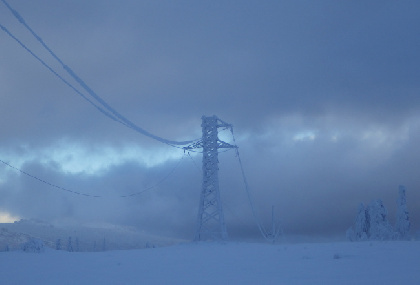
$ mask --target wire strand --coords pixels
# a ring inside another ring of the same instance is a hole
[[[76,191],[65,188],[47,181],[29,173],[17,167],[16,167],[5,161],[0,159],[0,163],[2,163],[10,168],[15,170],[29,177],[47,185],[54,188],[70,193],[83,196],[97,198],[105,198],[111,196],[99,195],[94,195]],[[155,184],[139,191],[125,195],[119,195],[116,197],[128,198],[139,195],[143,193],[151,190],[157,187],[169,178],[175,171],[179,166],[183,160],[185,153],[173,168],[172,168],[170,172]]]
[[[249,187],[242,162],[241,158],[239,154],[239,148],[237,147],[235,149],[238,160],[240,167],[241,173],[248,199],[251,209],[253,217],[255,221],[262,236],[268,241],[273,241],[269,238],[269,234],[268,232],[263,226],[257,216],[254,205],[251,195]],[[237,146],[236,141],[233,131],[233,128],[231,128],[231,132],[233,140],[234,145]]]
[[[109,104],[93,91],[78,75],[55,54],[42,39],[26,22],[23,17],[4,0],[1,0],[8,9],[21,24],[27,29],[46,50],[50,53],[50,55],[60,63],[65,71],[92,97],[100,104],[117,118],[125,125],[137,132],[153,139],[171,146],[175,146],[186,145],[191,143],[194,141],[178,141],[168,140],[153,134],[140,127],[128,119],[109,105]],[[13,36],[10,32],[6,32],[16,40],[18,39]],[[50,67],[49,70],[56,74]],[[2,25],[2,30],[7,31],[3,27]],[[30,49],[24,48],[28,51]],[[32,56],[35,54],[31,52]]]
[[[103,196],[96,195],[92,195],[75,191],[56,185],[49,182],[27,172],[23,171],[23,170],[12,165],[0,159],[0,162],[9,167],[20,172],[21,173],[29,177],[54,188],[68,192],[73,194],[82,195],[88,197],[90,197],[99,198]]]
[[[121,195],[120,197],[124,198],[136,196],[148,191],[149,191],[157,187],[165,181],[171,176],[172,176],[183,160],[185,156],[185,154],[184,154],[172,170],[165,176],[159,181],[155,184],[140,191],[125,195]]]
[[[72,89],[79,95],[88,102],[95,107],[95,108],[106,116],[113,120],[122,124],[125,125],[125,124],[110,114],[92,101],[82,93],[69,82],[60,75],[51,67],[24,44],[16,37],[4,26],[0,23],[0,28],[8,35],[13,39],[23,48],[42,64],[45,67],[58,78],[64,83]]]

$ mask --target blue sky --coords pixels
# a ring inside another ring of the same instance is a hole
[[[276,207],[276,215],[289,235],[328,236],[343,235],[352,222],[360,202],[368,203],[373,199],[383,199],[393,221],[398,185],[405,184],[414,231],[420,229],[419,188],[420,96],[419,72],[420,22],[417,11],[420,5],[415,1],[351,1],[211,1],[31,1],[9,0],[9,4],[18,11],[54,52],[84,80],[93,90],[127,118],[154,134],[169,140],[186,140],[200,138],[201,115],[215,115],[234,125],[237,141],[259,215],[264,223],[270,224],[272,204]],[[183,158],[183,152],[129,130],[104,116],[59,80],[2,31],[0,35],[0,70],[1,122],[0,159],[54,184],[77,191],[110,197],[99,201],[75,196],[25,177],[4,165],[0,165],[0,210],[14,216],[47,220],[52,222],[73,221],[124,223],[157,233],[186,237],[193,236],[201,184],[200,155]],[[247,202],[236,158],[232,151],[220,156],[220,188],[226,211],[227,227],[233,238],[258,236]],[[66,79],[72,80],[1,2],[0,22]],[[153,190],[129,199],[117,199],[116,196],[138,191],[158,183],[182,160],[170,177]]]

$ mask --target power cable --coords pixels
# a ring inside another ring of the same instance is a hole
[[[82,93],[70,83],[60,75],[51,67],[24,44],[16,37],[4,26],[0,23],[0,28],[8,35],[13,39],[23,48],[28,52],[52,73],[73,90],[84,99],[87,101],[101,112],[106,116],[113,120],[122,124],[125,125],[125,124],[110,114],[92,101]]]
[[[15,17],[36,39],[50,54],[55,59],[61,64],[63,68],[83,89],[101,105],[108,110],[108,112],[95,104],[62,77],[37,56],[16,37],[2,25],[0,24],[1,29],[16,41],[28,52],[34,57],[51,72],[91,104],[102,113],[113,120],[118,122],[146,136],[158,141],[174,147],[191,144],[195,140],[187,141],[183,141],[179,142],[165,139],[155,135],[136,125],[113,108],[90,88],[79,76],[56,55],[46,44],[38,34],[29,26],[21,15],[8,4],[5,0],[1,0]],[[236,147],[236,154],[240,165],[242,176],[253,216],[262,235],[267,239],[268,234],[256,216],[255,209],[251,197],[247,180],[239,153],[238,147]],[[0,162],[30,177],[53,187],[75,194],[93,197],[100,197],[102,196],[91,195],[78,192],[67,189],[48,182],[17,168],[2,160]],[[131,197],[140,194],[157,186],[156,185],[141,191],[119,197]],[[157,184],[159,184],[168,178],[179,165],[179,162],[174,169]],[[233,128],[231,128],[234,144],[236,146],[236,141],[233,132]]]
[[[70,193],[84,196],[89,197],[98,198],[103,196],[96,195],[92,195],[75,191],[53,184],[49,182],[22,170],[22,169],[16,167],[0,159],[0,162],[9,167],[20,172],[21,173],[31,178],[57,189],[65,191]]]
[[[197,170],[201,175],[202,170],[200,168],[197,164],[196,162],[192,157],[188,151],[187,153],[188,157],[189,157]]]
[[[136,196],[148,191],[149,191],[155,188],[161,184],[169,178],[175,171],[179,166],[183,160],[183,159],[185,156],[185,154],[184,154],[171,171],[159,181],[155,184],[140,191],[125,195],[118,196],[123,198]]]
[[[10,168],[15,170],[29,177],[56,189],[64,191],[70,193],[83,196],[97,198],[105,198],[109,196],[101,195],[94,195],[76,191],[65,188],[49,182],[36,176],[29,173],[17,167],[16,167],[5,161],[0,159],[0,163],[2,163]],[[185,153],[174,167],[170,171],[170,172],[161,179],[155,184],[139,191],[132,193],[124,195],[119,195],[116,197],[124,198],[128,198],[139,195],[143,193],[151,190],[155,188],[161,184],[165,181],[171,176],[172,176],[175,171],[179,166],[185,156]]]
[[[251,209],[253,217],[257,225],[259,230],[262,235],[267,241],[271,241],[270,236],[268,232],[263,226],[257,216],[254,205],[251,195],[249,187],[242,162],[241,157],[240,159],[239,151],[237,146],[235,137],[233,132],[233,128],[231,128],[232,137],[233,139],[233,143],[236,147],[235,149],[238,160],[240,167],[241,173],[248,199]]]
[[[122,123],[135,131],[160,142],[167,144],[171,146],[175,146],[186,145],[194,142],[193,140],[189,141],[179,141],[168,140],[155,135],[149,132],[135,124],[118,112],[113,108],[90,88],[78,75],[57,56],[46,44],[42,39],[26,22],[23,17],[4,0],[1,0],[8,9],[21,24],[27,29],[46,50],[50,53],[50,55],[60,63],[65,71],[91,96],[100,104],[122,122]],[[9,31],[8,35],[12,35]],[[26,48],[27,52],[29,50]],[[17,38],[13,36],[13,38]],[[34,55],[33,53],[30,54]],[[53,70],[49,69],[51,71]]]

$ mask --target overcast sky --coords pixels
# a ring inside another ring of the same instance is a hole
[[[287,236],[328,237],[345,236],[345,230],[352,225],[359,204],[382,198],[389,212],[389,219],[393,224],[399,184],[405,185],[413,232],[420,230],[420,54],[419,1],[176,1],[40,0],[36,1],[8,0],[9,4],[21,14],[28,24],[60,58],[102,98],[122,114],[149,132],[169,140],[189,140],[201,137],[201,115],[215,115],[233,125],[243,163],[259,219],[268,227],[271,222],[271,207],[275,206],[275,215]],[[0,30],[0,159],[24,171],[63,188],[104,197],[96,198],[77,195],[46,185],[0,163],[0,212],[17,217],[58,223],[69,222],[126,224],[154,233],[177,237],[194,238],[202,176],[200,155],[183,156],[183,151],[141,135],[106,117],[55,76],[5,32]],[[252,217],[235,152],[220,153],[220,185],[228,232],[232,238],[258,238],[258,230]],[[77,84],[7,9],[4,3],[0,3],[0,23],[64,78],[82,90]],[[151,186],[157,187],[131,198],[122,198],[118,196],[142,191]],[[229,132],[222,132],[220,137],[232,143]]]

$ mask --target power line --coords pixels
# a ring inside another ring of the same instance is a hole
[[[14,16],[35,38],[63,68],[82,88],[106,110],[103,109],[84,95],[49,66],[40,58],[37,56],[16,37],[6,28],[0,24],[1,29],[12,38],[16,41],[28,52],[50,71],[83,98],[96,108],[96,109],[109,118],[126,126],[139,133],[158,141],[174,147],[180,148],[179,146],[191,144],[199,140],[181,141],[176,141],[168,140],[153,134],[140,127],[128,119],[109,105],[106,101],[99,96],[67,65],[55,54],[35,31],[29,26],[21,15],[8,4],[5,0],[1,0],[4,4]],[[233,128],[230,127],[232,134],[237,157],[239,162],[244,183],[253,216],[262,235],[267,239],[268,233],[263,227],[256,215],[254,206],[251,197],[248,184],[243,167],[242,163],[233,133]],[[0,162],[30,177],[55,188],[72,193],[92,197],[102,197],[100,196],[86,194],[70,190],[48,182],[13,166],[1,160]],[[155,187],[169,177],[179,165],[179,162],[175,168],[156,185],[145,189],[141,191],[119,197],[130,197],[138,195]],[[186,149],[184,146],[184,152]],[[222,120],[221,122],[225,124]]]
[[[24,25],[30,32],[42,45],[62,66],[68,74],[100,104],[105,108],[103,108],[91,100],[64,78],[43,60],[38,56],[21,41],[8,30],[4,25],[0,24],[0,28],[8,35],[52,73],[84,99],[88,102],[104,115],[113,120],[142,134],[159,141],[177,148],[181,148],[180,146],[192,143],[196,140],[179,142],[167,140],[152,134],[137,126],[115,110],[91,89],[81,78],[77,76],[75,72],[68,67],[45,43],[30,27],[19,13],[15,10],[4,0],[1,0],[22,25]],[[99,195],[92,195],[78,192],[53,184],[36,176],[26,172],[0,159],[0,162],[11,168],[12,168],[27,176],[52,187],[71,193],[91,197],[103,197]],[[119,197],[130,197],[135,196],[150,190],[156,187],[168,178],[175,170],[179,165],[183,156],[176,166],[168,174],[156,184],[140,191],[126,195],[122,195]]]
[[[159,181],[155,184],[140,191],[132,193],[125,195],[121,195],[122,198],[131,197],[139,195],[143,193],[151,190],[155,188],[161,184],[169,178],[175,171],[179,166],[183,160],[183,159],[185,156],[185,154],[184,154],[171,171]]]
[[[68,192],[74,194],[80,195],[88,197],[99,198],[103,196],[96,195],[92,195],[75,191],[53,184],[49,182],[22,170],[22,169],[16,167],[0,159],[0,162],[9,167],[20,172],[21,173],[31,178],[57,189]]]
[[[123,124],[137,132],[160,142],[167,144],[171,146],[177,146],[191,144],[194,140],[188,141],[178,141],[168,140],[155,135],[149,132],[132,122],[113,108],[104,100],[98,95],[67,65],[50,49],[42,39],[26,22],[23,17],[4,0],[1,0],[18,21],[33,35],[36,39],[50,54],[50,55],[60,63],[65,71],[92,97],[101,105],[111,113]],[[4,31],[10,36],[16,40],[18,39],[15,37],[2,26],[1,26]],[[52,72],[56,74],[51,68],[47,68]],[[33,57],[34,53],[30,52]],[[24,48],[28,51],[30,49]],[[109,115],[106,116],[110,117]]]
[[[251,209],[253,217],[257,225],[259,230],[262,235],[266,240],[271,242],[272,241],[270,238],[270,234],[263,226],[257,216],[251,195],[249,187],[242,162],[241,157],[240,159],[239,151],[237,146],[235,137],[233,132],[233,128],[230,129],[232,134],[233,142],[236,147],[235,149],[238,160],[240,167],[241,173],[248,199]]]
[[[76,191],[65,188],[47,181],[29,173],[17,167],[16,167],[5,161],[0,159],[0,163],[2,163],[10,168],[15,170],[29,177],[47,185],[56,189],[64,191],[70,193],[83,196],[95,198],[105,198],[110,196],[94,195]],[[153,185],[136,192],[131,193],[124,195],[119,195],[116,197],[125,198],[130,198],[141,194],[151,190],[157,187],[165,181],[171,176],[172,176],[175,171],[179,166],[185,156],[185,153],[172,169],[166,175]]]
[[[125,124],[103,109],[92,101],[82,93],[69,82],[60,75],[51,67],[24,44],[16,37],[4,26],[0,23],[0,28],[8,35],[13,39],[23,48],[42,64],[45,67],[52,73],[73,90],[84,99],[87,101],[101,112],[106,116],[113,120],[117,122],[125,125]]]

